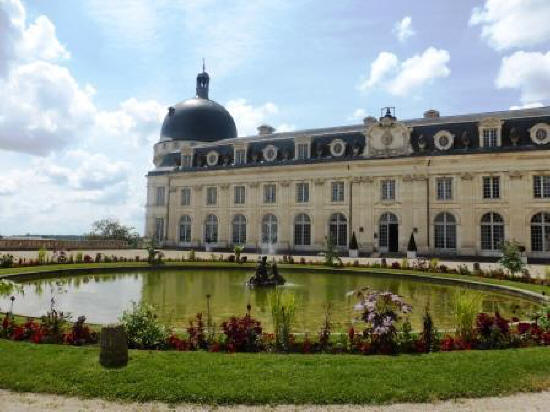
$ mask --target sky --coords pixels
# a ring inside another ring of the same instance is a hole
[[[81,234],[89,231],[93,220],[113,217],[143,233],[147,171],[152,169],[152,146],[159,138],[160,127],[168,106],[194,96],[196,74],[201,70],[203,57],[210,76],[210,98],[226,106],[235,119],[239,136],[253,135],[262,122],[283,131],[361,123],[364,116],[379,116],[382,106],[395,106],[398,119],[421,117],[424,110],[434,108],[447,115],[550,105],[550,0],[415,0],[395,0],[388,2],[365,0],[314,1],[310,0],[88,0],[0,0],[0,235],[31,234]]]

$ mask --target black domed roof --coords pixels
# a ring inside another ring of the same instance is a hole
[[[227,110],[221,105],[213,101],[208,99],[208,88],[209,78],[207,73],[204,71],[197,76],[197,96],[179,103],[169,109],[162,126],[160,136],[160,141],[177,140],[190,140],[202,142],[210,142],[237,137],[237,130],[233,119]]]

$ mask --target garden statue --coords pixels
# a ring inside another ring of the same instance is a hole
[[[270,268],[267,262],[267,256],[262,256],[258,261],[256,268],[256,273],[251,277],[247,283],[250,286],[272,286],[281,285],[285,283],[285,279],[279,274],[276,262],[273,262]]]

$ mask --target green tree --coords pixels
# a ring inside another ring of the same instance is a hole
[[[502,245],[502,251],[503,255],[499,261],[500,264],[509,271],[512,276],[519,272],[521,272],[525,265],[521,258],[521,251],[519,243],[515,241],[504,241]]]
[[[127,241],[130,246],[135,247],[137,246],[139,240],[139,236],[134,227],[123,225],[116,219],[108,218],[93,221],[91,232],[86,235],[87,239],[94,240],[100,239],[115,240],[120,240]]]

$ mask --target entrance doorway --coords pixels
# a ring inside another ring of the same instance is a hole
[[[388,224],[388,232],[389,236],[388,243],[388,251],[391,253],[398,252],[398,224],[394,223],[390,223],[392,224]]]
[[[396,215],[389,212],[387,212],[381,215],[379,223],[379,242],[380,252],[385,253],[393,253],[398,252],[399,247],[398,238],[398,220]]]

